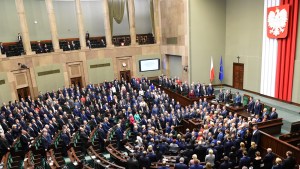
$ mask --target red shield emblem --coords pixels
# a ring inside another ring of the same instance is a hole
[[[271,7],[267,9],[267,36],[270,38],[286,38],[286,37],[288,33],[288,28],[289,10],[289,5],[287,4],[288,5],[284,5],[273,7]]]

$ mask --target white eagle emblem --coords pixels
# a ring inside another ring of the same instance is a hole
[[[283,10],[276,9],[276,11],[270,11],[268,15],[268,27],[272,28],[269,30],[271,35],[272,33],[275,36],[277,36],[284,32],[284,30],[287,24],[288,18],[288,14],[286,10],[287,9],[281,9]]]

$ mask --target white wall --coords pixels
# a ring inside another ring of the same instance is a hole
[[[263,26],[264,2],[261,0],[253,0],[249,1],[245,0],[227,0],[226,3],[226,47],[225,51],[226,55],[223,57],[224,73],[224,83],[227,84],[232,85],[233,62],[237,62],[237,56],[240,56],[240,63],[244,63],[244,89],[253,91],[258,92],[260,91],[261,63],[262,48]]]
[[[211,55],[214,61],[215,75],[215,79],[213,82],[215,85],[220,83],[218,79],[220,57],[225,55],[225,40],[226,18],[226,1],[222,0],[190,0],[190,58],[191,82],[209,83],[210,73]]]

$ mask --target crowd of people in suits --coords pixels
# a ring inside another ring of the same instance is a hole
[[[214,89],[212,85],[210,84],[207,86],[204,84],[199,83],[201,82],[195,83],[194,82],[189,85],[186,81],[184,82],[181,81],[179,77],[177,77],[171,78],[164,75],[160,75],[158,79],[158,83],[159,85],[170,89],[178,93],[189,97],[190,98],[195,98],[203,96],[209,96],[214,95]]]
[[[232,166],[248,167],[262,164],[272,166],[275,156],[269,161],[264,161],[257,149],[259,142],[260,133],[256,126],[252,126],[250,119],[243,118],[229,112],[223,112],[220,106],[211,105],[205,99],[185,107],[181,106],[179,102],[169,97],[164,91],[157,88],[148,79],[144,78],[133,78],[129,83],[122,79],[96,85],[90,84],[83,88],[73,87],[60,89],[51,92],[41,93],[35,101],[31,97],[23,98],[19,101],[4,103],[1,108],[0,123],[3,130],[0,135],[1,157],[9,151],[13,142],[19,138],[23,157],[30,148],[30,140],[42,134],[42,145],[46,153],[55,135],[61,130],[60,138],[63,142],[63,155],[67,156],[71,138],[76,131],[80,131],[80,138],[83,143],[82,152],[85,156],[87,150],[86,143],[92,130],[97,128],[99,144],[103,152],[109,129],[113,126],[117,126],[115,132],[118,150],[124,148],[122,142],[124,138],[123,135],[128,123],[133,136],[136,148],[134,154],[130,155],[127,168],[134,168],[136,164],[140,168],[149,168],[152,162],[160,161],[164,154],[178,155],[176,169],[186,165],[193,169],[203,168],[201,161],[206,163],[206,168],[228,168]],[[192,119],[194,118],[201,119],[204,123],[203,127],[196,129],[187,129],[185,133],[181,134],[175,128],[181,124],[182,119]],[[288,165],[295,165],[291,162],[287,163],[288,159],[294,160],[292,154],[288,152],[288,158],[283,161],[282,168],[286,169]],[[164,162],[162,167],[168,168]]]

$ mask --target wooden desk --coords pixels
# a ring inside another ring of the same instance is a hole
[[[160,86],[156,84],[154,85],[158,88],[159,88],[167,94],[170,98],[174,98],[177,102],[178,100],[182,106],[187,106],[192,105],[196,100],[198,103],[199,99],[202,99],[202,101],[205,97],[207,100],[208,101],[214,99],[215,97],[214,95],[210,96],[196,97],[198,98],[191,99],[187,97],[173,91],[167,88]]]
[[[222,107],[221,108],[224,106],[225,106],[227,107],[226,108],[227,111],[235,113],[238,112],[244,111],[246,109],[242,106],[234,106],[230,104],[226,106],[227,105],[225,104],[227,103],[222,102],[220,103],[213,101],[209,102],[213,105],[217,106],[218,104]]]
[[[111,144],[109,144],[106,148],[106,149],[109,153],[111,156],[111,157],[115,159],[117,164],[121,166],[126,166],[127,161],[128,157],[128,156],[125,155],[119,151]]]
[[[97,153],[95,151],[92,146],[90,147],[89,148],[90,152],[99,160],[95,160],[95,162],[99,165],[100,165],[105,168],[107,167],[108,168],[125,169],[125,167],[119,166],[115,164],[110,162],[103,157],[101,156]]]
[[[300,142],[300,132],[294,132],[296,133],[292,133],[281,135],[280,134],[279,139],[285,142],[293,145],[297,147],[298,147],[298,146]]]
[[[186,130],[188,128],[192,131],[194,128],[199,129],[203,126],[203,121],[199,119],[183,119],[182,124],[183,122],[183,126]]]
[[[251,117],[251,114],[248,112],[244,110],[243,111],[235,112],[240,116],[241,116],[245,118]]]
[[[281,132],[281,126],[283,125],[282,118],[278,118],[278,119],[271,120],[264,122],[257,123],[253,123],[255,126],[255,124],[257,125],[259,130],[272,135],[280,134]]]

